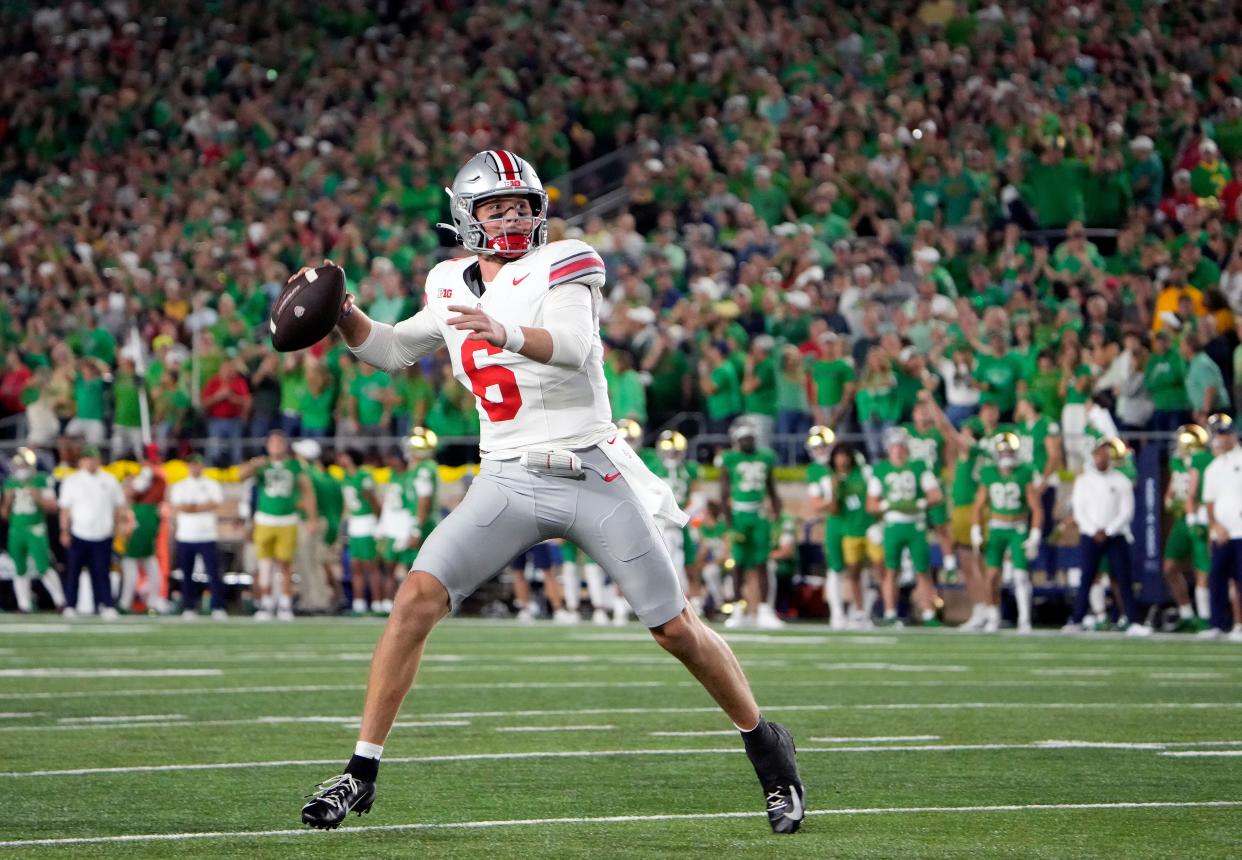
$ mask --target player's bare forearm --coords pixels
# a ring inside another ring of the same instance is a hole
[[[1043,521],[1043,512],[1039,490],[1034,484],[1028,485],[1027,492],[1027,502],[1031,512],[1031,525],[1032,529],[1042,529]]]
[[[534,361],[545,364],[550,363],[553,353],[553,343],[551,335],[546,329],[533,327],[520,327],[525,340],[520,350],[519,354]]]

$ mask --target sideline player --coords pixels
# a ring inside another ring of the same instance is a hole
[[[1229,629],[1231,607],[1233,626],[1229,639],[1242,642],[1242,612],[1238,606],[1242,595],[1242,448],[1239,444],[1235,424],[1227,414],[1219,413],[1208,417],[1208,428],[1212,436],[1216,457],[1205,471],[1203,500],[1206,506],[1213,556],[1209,581],[1211,605],[1211,627],[1200,634],[1220,635]],[[1230,599],[1231,584],[1234,591]]]
[[[345,507],[347,537],[353,593],[352,611],[356,615],[365,615],[369,607],[372,612],[382,613],[388,592],[384,573],[379,562],[375,533],[380,505],[375,481],[369,470],[359,468],[363,458],[358,452],[343,450],[337,453],[336,463],[344,473],[341,484]]]
[[[298,508],[302,507],[309,521],[315,521],[318,516],[314,491],[308,476],[298,461],[290,456],[289,443],[284,432],[278,429],[269,432],[266,441],[267,454],[248,461],[239,467],[239,482],[254,477],[258,485],[258,495],[254,517],[254,541],[258,563],[258,580],[256,586],[258,608],[253,616],[256,621],[270,621],[274,608],[279,621],[292,621],[293,567],[299,521]]]
[[[1038,550],[1042,536],[1042,511],[1037,477],[1032,466],[1019,463],[1020,442],[1014,433],[1001,433],[991,441],[996,465],[987,465],[981,470],[971,530],[971,542],[977,552],[983,553],[986,592],[990,601],[982,630],[995,633],[1000,628],[1000,593],[1002,565],[1007,554],[1013,569],[1013,588],[1018,611],[1018,633],[1031,632],[1032,589],[1028,561]],[[988,525],[986,540],[984,536],[985,521]]]
[[[125,542],[121,557],[121,585],[118,598],[118,606],[124,613],[132,610],[139,570],[143,571],[147,589],[145,601],[150,612],[161,614],[168,610],[164,595],[164,580],[156,554],[156,545],[161,523],[160,507],[165,499],[167,484],[162,466],[159,445],[147,444],[143,450],[143,462],[139,472],[123,484],[136,524],[135,529]]]
[[[19,612],[31,613],[33,605],[29,572],[32,567],[47,591],[58,611],[64,607],[65,601],[60,579],[53,567],[47,528],[47,517],[58,509],[51,476],[37,472],[37,456],[32,449],[24,447],[19,449],[10,461],[10,473],[3,483],[3,496],[0,502],[0,517],[8,521],[7,550],[15,565],[14,590]]]
[[[936,615],[935,588],[932,580],[925,514],[928,508],[939,503],[943,499],[936,476],[920,462],[911,459],[908,434],[902,428],[894,428],[886,434],[885,443],[888,459],[875,464],[868,485],[868,511],[883,516],[884,573],[881,582],[881,593],[884,604],[884,625],[902,626],[897,617],[898,584],[903,554],[908,551],[916,577],[914,598],[919,607],[921,625],[932,627],[942,626]]]
[[[1176,430],[1174,455],[1170,460],[1170,478],[1165,496],[1165,509],[1172,521],[1165,545],[1163,573],[1171,595],[1178,606],[1177,632],[1196,632],[1207,628],[1210,616],[1208,577],[1211,565],[1209,542],[1207,534],[1207,512],[1202,503],[1203,475],[1212,458],[1207,430],[1196,424],[1185,424]],[[1193,572],[1195,582],[1193,606],[1186,578],[1188,572]]]
[[[679,431],[664,430],[659,436],[654,448],[645,449],[640,453],[646,466],[668,485],[679,508],[687,511],[697,487],[699,472],[698,463],[686,461],[687,440]],[[679,527],[669,526],[661,530],[683,588],[697,611],[702,605],[701,584],[690,579],[689,568],[693,568],[693,545],[688,526]]]
[[[726,623],[726,627],[756,626],[766,629],[775,629],[784,626],[767,599],[772,587],[767,567],[772,543],[773,521],[781,517],[782,507],[776,488],[774,473],[776,454],[771,449],[758,447],[759,426],[745,418],[740,418],[729,429],[734,448],[721,454],[721,503],[730,528],[735,574],[741,581],[741,596],[745,603],[745,612],[737,607]],[[771,518],[764,509],[765,500],[770,504]]]
[[[738,728],[763,790],[770,827],[781,834],[797,831],[805,814],[805,795],[797,769],[792,736],[781,726],[764,720],[740,665],[724,640],[698,620],[685,601],[656,519],[680,526],[686,521],[667,488],[617,436],[608,405],[598,321],[604,263],[587,244],[575,240],[547,243],[547,196],[532,167],[511,153],[501,150],[477,153],[460,170],[451,187],[451,210],[459,240],[472,255],[437,264],[425,283],[426,307],[397,326],[374,323],[347,298],[338,326],[351,349],[361,360],[394,373],[445,346],[456,378],[475,393],[480,418],[482,469],[461,503],[429,536],[401,590],[374,654],[358,742],[344,773],[321,784],[302,812],[303,822],[321,828],[337,827],[349,812],[371,809],[382,747],[413,680],[431,628],[512,557],[543,538],[571,539],[612,577],[658,643],[684,663]]]

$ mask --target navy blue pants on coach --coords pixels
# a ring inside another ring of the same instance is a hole
[[[209,583],[212,610],[225,610],[225,592],[219,569],[218,547],[216,542],[187,542],[179,541],[176,545],[176,565],[182,572],[183,610],[197,611],[200,605],[202,584],[192,578],[196,558],[201,557]]]
[[[1236,582],[1238,588],[1242,590],[1242,539],[1232,539],[1224,543],[1213,544],[1211,569],[1209,576],[1209,591],[1212,627],[1226,631],[1230,630],[1233,621],[1228,584],[1231,579]]]
[[[104,606],[115,607],[110,575],[112,547],[112,538],[96,541],[84,540],[72,535],[68,549],[66,576],[63,584],[67,606],[74,609],[77,605],[80,573],[83,567],[87,567],[90,577],[96,609]]]
[[[1082,536],[1079,547],[1082,576],[1076,595],[1073,619],[1074,623],[1081,623],[1087,612],[1089,604],[1089,591],[1097,574],[1101,560],[1105,557],[1109,558],[1110,575],[1114,588],[1114,594],[1120,599],[1125,616],[1131,621],[1138,621],[1133,591],[1131,556],[1129,543],[1124,536],[1112,536],[1101,542],[1096,542],[1092,536]]]

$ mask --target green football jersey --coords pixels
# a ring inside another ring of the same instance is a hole
[[[908,445],[911,459],[922,462],[933,474],[939,476],[944,467],[944,439],[941,433],[934,428],[925,432],[919,431],[912,422],[903,425],[908,435]]]
[[[376,484],[371,474],[360,469],[351,474],[346,474],[342,481],[342,491],[345,504],[345,512],[350,518],[376,515],[377,512],[367,496],[367,491],[374,492]]]
[[[758,511],[767,493],[768,480],[776,465],[776,455],[771,449],[759,449],[748,454],[738,450],[730,450],[723,453],[720,466],[729,473],[731,480],[731,491],[730,504],[735,511]]]
[[[888,512],[910,516],[916,516],[927,507],[926,477],[930,474],[922,462],[910,460],[900,467],[888,461],[881,461],[873,466],[868,495],[877,496],[885,503]]]
[[[952,480],[951,497],[954,506],[961,506],[973,504],[978,485],[979,472],[985,459],[977,445],[974,445],[958,457]]]
[[[275,517],[294,516],[297,512],[297,482],[303,471],[300,463],[292,459],[286,459],[278,462],[268,461],[255,472],[259,491],[256,512]]]
[[[1061,434],[1059,424],[1045,416],[1040,416],[1035,421],[1027,423],[1016,423],[1013,428],[1019,439],[1020,445],[1018,454],[1019,462],[1032,465],[1037,473],[1042,475],[1046,470],[1048,461],[1047,442],[1048,437],[1057,437]]]
[[[846,537],[864,537],[867,531],[877,518],[867,512],[866,505],[871,468],[865,465],[856,465],[848,474],[838,480],[837,487],[839,517],[841,517],[842,535]]]
[[[343,496],[339,482],[326,470],[318,466],[312,466],[308,471],[316,499],[316,507],[318,514],[326,520],[330,531],[334,532],[339,526],[343,510]]]
[[[44,524],[47,516],[38,503],[40,497],[50,492],[50,476],[37,473],[22,481],[12,477],[7,478],[3,485],[3,492],[13,491],[13,499],[9,522],[9,529]]]
[[[405,503],[409,511],[416,516],[420,498],[431,497],[431,506],[428,516],[428,520],[434,520],[437,504],[439,476],[437,463],[433,460],[424,460],[418,462],[404,474],[404,479],[407,483],[405,493]]]
[[[1196,470],[1199,474],[1198,501],[1202,501],[1203,479],[1204,472],[1214,457],[1207,451],[1200,451],[1188,458],[1174,456],[1170,462],[1170,485],[1172,494],[1170,512],[1177,516],[1186,514],[1190,493],[1192,473]]]
[[[988,465],[981,470],[979,482],[986,490],[989,507],[992,513],[1014,518],[1031,513],[1026,496],[1027,488],[1036,480],[1036,474],[1030,465],[1020,464],[1007,474],[994,465]]]
[[[832,474],[828,466],[812,461],[807,468],[806,477],[808,494],[812,497],[828,500],[832,498]]]
[[[688,461],[674,462],[670,465],[661,458],[657,450],[651,448],[642,450],[640,457],[651,472],[664,481],[671,489],[679,507],[685,508],[689,504],[691,488],[699,475],[699,467],[697,463]]]

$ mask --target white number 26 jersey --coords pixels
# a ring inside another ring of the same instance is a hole
[[[605,281],[604,263],[593,249],[579,240],[552,242],[504,266],[479,297],[467,281],[474,257],[444,261],[431,270],[426,281],[426,306],[416,316],[396,326],[398,339],[411,335],[427,346],[429,339],[439,339],[448,350],[455,378],[474,393],[480,421],[481,452],[485,459],[511,459],[526,450],[552,447],[581,448],[596,444],[614,433],[603,370],[603,349],[599,334],[600,291]],[[590,348],[581,368],[540,363],[480,340],[467,339],[468,332],[450,327],[446,321],[458,314],[447,309],[453,305],[478,306],[502,324],[542,328],[556,325],[555,311],[566,300],[589,302],[592,326]],[[560,290],[581,292],[552,296]]]

